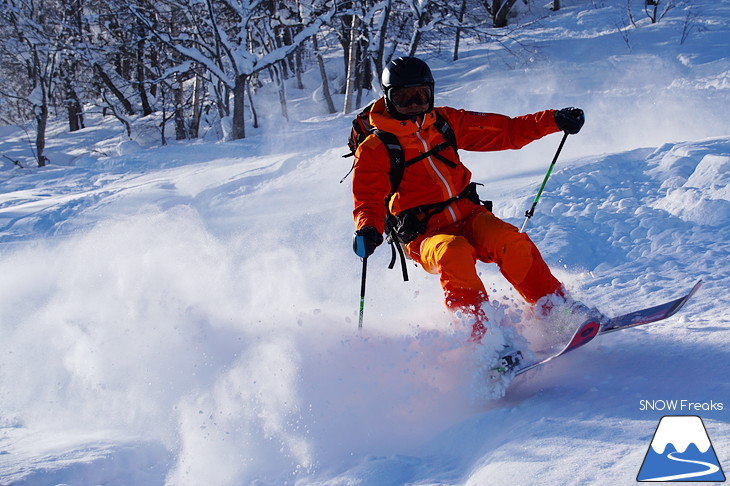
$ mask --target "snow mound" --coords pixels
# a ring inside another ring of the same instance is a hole
[[[667,192],[665,197],[657,200],[654,204],[655,208],[662,209],[686,221],[711,227],[726,226],[730,223],[730,156],[714,154],[708,154],[701,157],[698,161],[690,156],[678,157],[669,164],[670,172],[678,172],[675,176],[667,179],[663,186]],[[690,175],[682,182],[682,167],[686,173],[691,170]],[[670,160],[675,157],[667,156]]]

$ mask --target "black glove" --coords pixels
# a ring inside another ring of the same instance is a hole
[[[554,118],[557,126],[560,130],[570,134],[577,134],[580,130],[585,122],[585,118],[583,110],[578,108],[570,107],[555,111]]]
[[[371,226],[367,226],[355,231],[353,238],[353,250],[360,258],[365,258],[371,255],[374,251],[376,247],[383,243],[383,235],[378,232],[376,228]]]

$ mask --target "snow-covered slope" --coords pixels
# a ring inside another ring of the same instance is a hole
[[[349,183],[338,183],[350,167],[341,157],[350,119],[309,111],[285,126],[274,113],[243,141],[179,143],[157,148],[123,141],[119,128],[104,120],[74,136],[59,126],[49,142],[50,167],[21,169],[2,162],[0,205],[0,485],[354,485],[633,484],[661,415],[701,415],[721,465],[730,464],[729,320],[727,298],[730,287],[730,126],[729,2],[699,1],[693,3],[694,20],[688,38],[680,45],[688,7],[677,6],[659,23],[616,33],[625,15],[625,2],[562,2],[564,7],[521,36],[533,49],[519,52],[526,63],[485,46],[473,46],[458,63],[430,54],[440,103],[516,115],[546,108],[576,105],[586,109],[588,123],[579,135],[570,137],[528,230],[553,268],[575,294],[610,315],[677,297],[701,277],[706,284],[681,313],[667,322],[605,336],[574,353],[517,379],[503,399],[485,401],[475,373],[475,353],[449,325],[436,278],[414,267],[408,284],[386,267],[390,251],[381,249],[370,259],[364,330],[356,331],[361,264],[350,249],[351,208]],[[514,153],[462,153],[501,218],[520,224],[560,139],[556,134]],[[493,266],[480,265],[483,278],[508,317],[518,318],[523,307]],[[1,127],[0,152],[15,158],[29,154],[25,132],[15,127]],[[288,95],[307,107],[312,96],[291,90]],[[549,13],[534,5],[533,16]]]

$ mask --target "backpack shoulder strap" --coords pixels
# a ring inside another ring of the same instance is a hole
[[[389,174],[391,186],[391,194],[396,192],[403,177],[406,164],[405,165],[404,152],[402,146],[395,135],[391,133],[376,129],[373,132],[381,141],[387,150],[391,161],[391,165]]]
[[[351,130],[348,139],[348,145],[350,152],[342,156],[344,158],[354,156],[357,148],[372,132],[373,128],[369,121],[369,113],[375,103],[373,102],[368,105],[353,118]]]
[[[406,165],[403,148],[395,135],[389,132],[376,129],[371,132],[379,138],[387,150],[391,161],[389,175],[391,187],[391,191],[385,201],[386,209],[388,206],[389,202],[393,195],[397,190],[403,177]],[[405,255],[401,245],[393,231],[394,217],[388,210],[386,218],[385,229],[388,243],[391,245],[391,260],[387,268],[391,269],[394,267],[396,259],[396,251],[400,258],[402,274],[404,281],[409,281]]]
[[[391,168],[389,173],[391,185],[391,194],[396,192],[404,175],[405,168],[420,160],[433,154],[450,166],[455,166],[454,163],[439,156],[438,152],[445,148],[441,144],[430,151],[407,161],[405,160],[404,153],[402,146],[395,135],[391,133],[377,129],[372,129],[371,133],[375,134],[381,141],[387,149],[391,162]],[[447,145],[452,147],[456,152],[457,148],[456,135],[446,119],[438,113],[436,113],[436,120],[434,125],[446,140]]]
[[[454,131],[446,119],[440,114],[436,111],[436,119],[434,125],[437,129],[444,137],[448,143],[455,151],[458,149],[457,144],[455,133]]]

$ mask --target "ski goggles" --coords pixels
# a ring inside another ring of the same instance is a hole
[[[404,87],[397,87],[391,88],[388,92],[388,99],[395,105],[399,107],[407,107],[412,104],[421,105],[429,105],[432,97],[432,88],[427,85],[418,85],[420,86]]]

